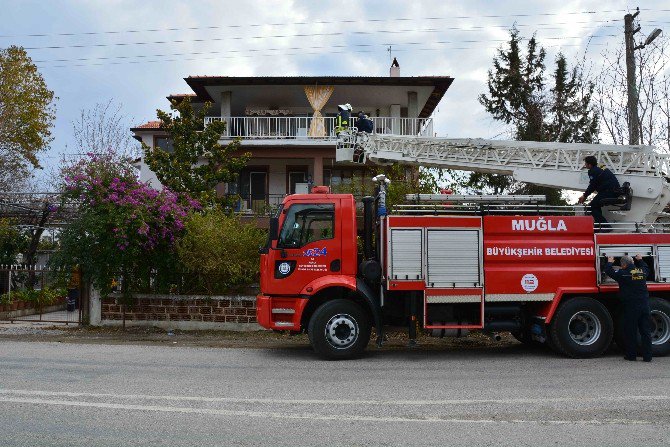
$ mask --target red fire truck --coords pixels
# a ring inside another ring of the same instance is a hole
[[[382,346],[384,326],[407,324],[411,341],[416,338],[417,325],[437,336],[462,336],[475,329],[493,334],[508,331],[524,343],[545,343],[563,355],[583,358],[601,355],[615,339],[620,344],[622,328],[616,284],[603,273],[605,258],[641,254],[651,269],[647,284],[651,293],[653,355],[669,354],[670,350],[670,233],[664,233],[663,210],[670,198],[666,177],[667,157],[646,147],[411,138],[343,134],[338,143],[337,160],[383,164],[397,162],[513,174],[518,180],[559,187],[586,188],[580,172],[583,157],[592,154],[616,173],[624,186],[621,197],[612,200],[606,215],[616,230],[601,234],[581,207],[551,207],[539,205],[539,196],[508,196],[416,195],[387,214],[385,196],[389,180],[379,175],[374,180],[378,185],[376,197],[363,197],[363,225],[358,229],[357,204],[350,194],[331,194],[326,187],[314,187],[311,194],[289,195],[271,222],[268,243],[261,251],[261,292],[257,298],[257,321],[265,328],[307,333],[314,350],[322,357],[336,360],[360,355],[366,347],[375,326],[378,346]]]

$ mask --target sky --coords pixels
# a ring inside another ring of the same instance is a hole
[[[433,115],[437,136],[504,138],[508,129],[490,117],[476,99],[486,91],[486,77],[496,51],[507,39],[510,27],[517,26],[524,38],[535,34],[547,51],[547,66],[560,51],[571,61],[585,58],[596,70],[604,51],[613,51],[623,45],[623,16],[639,5],[642,33],[649,33],[657,27],[670,29],[670,4],[662,1],[497,1],[339,1],[246,1],[100,0],[0,0],[3,19],[0,31],[0,47],[23,45],[58,98],[53,144],[40,156],[43,167],[55,166],[64,154],[76,153],[72,125],[83,110],[111,100],[120,105],[129,127],[155,118],[157,108],[168,109],[167,94],[191,92],[182,78],[191,75],[260,76],[285,75],[336,75],[387,76],[390,63],[388,47],[400,63],[402,76],[447,75],[456,79]]]

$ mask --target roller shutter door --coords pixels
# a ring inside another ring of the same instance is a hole
[[[397,280],[418,280],[423,279],[422,270],[422,239],[423,231],[420,229],[391,229],[391,278]]]
[[[427,286],[438,288],[461,287],[476,287],[481,285],[480,264],[480,253],[479,240],[480,234],[478,230],[447,230],[429,229],[427,233],[427,263],[428,277]]]

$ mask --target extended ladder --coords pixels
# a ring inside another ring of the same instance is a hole
[[[603,165],[616,174],[620,183],[629,182],[633,191],[633,201],[630,211],[605,211],[610,222],[655,222],[670,201],[670,187],[666,179],[670,169],[670,154],[660,153],[650,146],[603,145],[599,144],[487,140],[481,139],[454,139],[431,137],[394,136],[358,133],[340,133],[335,157],[338,162],[386,164],[398,163],[412,165],[511,175],[518,181],[544,186],[574,190],[585,190],[589,182],[583,160],[585,156],[592,155]]]

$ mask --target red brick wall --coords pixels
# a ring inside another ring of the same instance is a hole
[[[182,321],[228,323],[256,323],[255,296],[218,296],[214,297],[196,296],[174,296],[138,295],[134,300],[133,304],[126,306],[125,317],[127,321]],[[102,320],[123,320],[122,306],[119,299],[111,297],[101,299]]]

